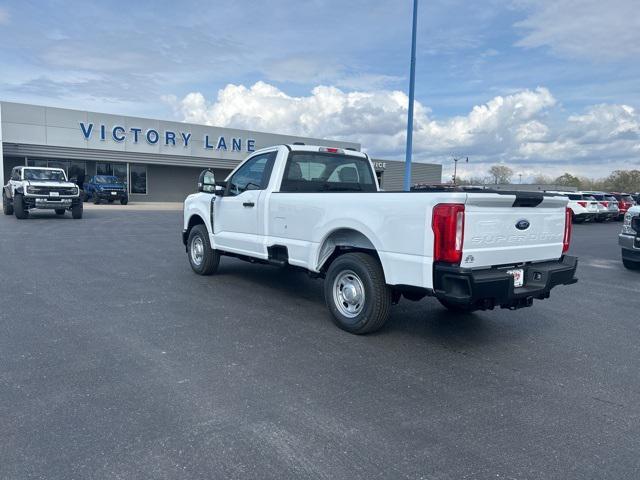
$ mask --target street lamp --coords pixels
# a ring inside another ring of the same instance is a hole
[[[414,0],[413,5],[412,45],[411,50],[410,77],[408,116],[406,153],[404,183],[404,191],[410,191],[411,181],[412,142],[413,132],[413,117],[414,107],[415,85],[416,44],[417,16],[418,0]]]
[[[454,165],[453,183],[454,187],[456,185],[457,175],[457,164],[459,160],[462,160],[462,158],[457,158],[453,157]],[[468,163],[469,160],[467,156],[464,163]]]

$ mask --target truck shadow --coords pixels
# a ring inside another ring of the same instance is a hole
[[[363,337],[372,340],[387,337],[408,336],[437,343],[445,344],[450,348],[455,348],[463,345],[471,348],[508,341],[525,335],[536,334],[531,331],[541,328],[538,322],[530,321],[518,321],[523,315],[522,311],[512,312],[498,309],[490,311],[465,314],[453,313],[443,308],[435,298],[427,297],[417,302],[402,299],[398,305],[392,306],[388,322],[381,330]],[[252,264],[223,258],[217,277],[224,278],[226,282],[233,278],[233,283],[253,291],[257,295],[267,295],[276,301],[282,301],[304,307],[309,312],[304,321],[316,321],[329,322],[330,318],[325,305],[322,280],[310,278],[305,272],[295,269]]]

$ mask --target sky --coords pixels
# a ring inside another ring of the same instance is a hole
[[[403,159],[405,154],[412,0],[385,0],[153,1],[0,1],[0,99],[62,107],[359,142],[375,158]],[[461,177],[483,176],[491,164],[506,164],[527,180],[538,174],[553,176],[565,173],[601,178],[616,169],[640,168],[640,0],[420,0],[418,16],[414,157],[416,161],[443,163],[446,178],[452,171],[452,157],[470,157],[460,168]]]

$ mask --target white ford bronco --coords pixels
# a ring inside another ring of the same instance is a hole
[[[215,273],[221,256],[231,256],[254,262],[297,267],[324,279],[324,292],[327,305],[336,324],[347,331],[359,334],[375,331],[385,323],[391,306],[403,298],[416,301],[426,296],[436,297],[447,309],[465,312],[500,307],[513,309],[530,306],[534,299],[547,299],[553,286],[576,283],[577,258],[567,255],[571,232],[571,215],[565,196],[532,192],[451,191],[443,188],[409,193],[380,191],[371,161],[366,154],[351,150],[295,144],[277,146],[256,151],[236,168],[224,182],[216,182],[212,172],[205,169],[199,177],[198,192],[187,197],[184,206],[183,240],[192,269],[202,275]]]
[[[36,209],[45,209],[54,210],[57,215],[64,215],[67,210],[71,210],[73,219],[82,219],[83,209],[83,203],[79,193],[79,187],[73,183],[68,181],[64,169],[50,168],[19,166],[12,169],[9,181],[4,187],[2,192],[3,210],[5,215],[14,215],[19,219],[28,218],[29,210]]]

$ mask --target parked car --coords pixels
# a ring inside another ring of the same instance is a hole
[[[612,197],[607,199],[608,195],[602,192],[585,191],[587,192],[579,192],[584,195],[592,198],[598,202],[598,211],[596,215],[596,221],[600,222],[613,220],[618,218],[619,210],[617,206],[617,200]],[[614,206],[610,205],[612,201],[616,205]]]
[[[634,206],[629,209],[625,215],[622,231],[619,236],[619,244],[621,247],[622,260],[624,265],[627,269],[640,270],[640,206]]]
[[[620,211],[619,218],[622,219],[628,210],[630,208],[636,204],[636,202],[632,196],[626,193],[619,193],[615,192],[610,194],[615,197],[618,202],[619,209]]]
[[[87,201],[92,199],[95,204],[105,201],[112,203],[117,200],[123,205],[128,204],[128,195],[126,185],[115,176],[105,175],[96,175],[89,178],[89,181],[84,183],[83,187],[84,193],[84,200]]]
[[[553,286],[574,284],[577,258],[567,255],[571,234],[571,216],[566,197],[542,192],[456,191],[438,188],[408,193],[380,192],[371,160],[365,153],[337,148],[302,145],[281,145],[256,151],[236,168],[224,182],[216,182],[213,171],[203,170],[198,181],[198,192],[187,197],[184,204],[182,236],[190,266],[196,274],[204,275],[215,274],[222,256],[230,256],[256,263],[296,267],[324,280],[325,301],[336,325],[350,333],[361,334],[380,329],[388,318],[390,307],[403,297],[415,301],[433,295],[449,310],[463,312],[499,307],[513,309],[531,306],[534,299],[547,299]]]
[[[54,210],[57,215],[64,215],[67,210],[71,211],[74,219],[82,219],[83,211],[83,204],[79,194],[79,188],[74,184],[68,181],[64,170],[59,168],[50,168],[18,166],[11,171],[9,182],[4,186],[2,194],[3,206],[3,211],[5,215],[15,214],[18,219],[26,219],[29,215],[29,211],[35,209],[45,209]]]
[[[587,195],[575,192],[550,191],[547,193],[553,193],[565,196],[569,199],[568,206],[572,213],[572,221],[575,223],[582,223],[588,221],[595,221],[598,211],[598,202]]]
[[[611,219],[616,221],[620,219],[620,210],[619,206],[618,201],[615,196],[609,194],[605,194],[605,199],[608,203],[608,207],[609,211],[612,215]]]

